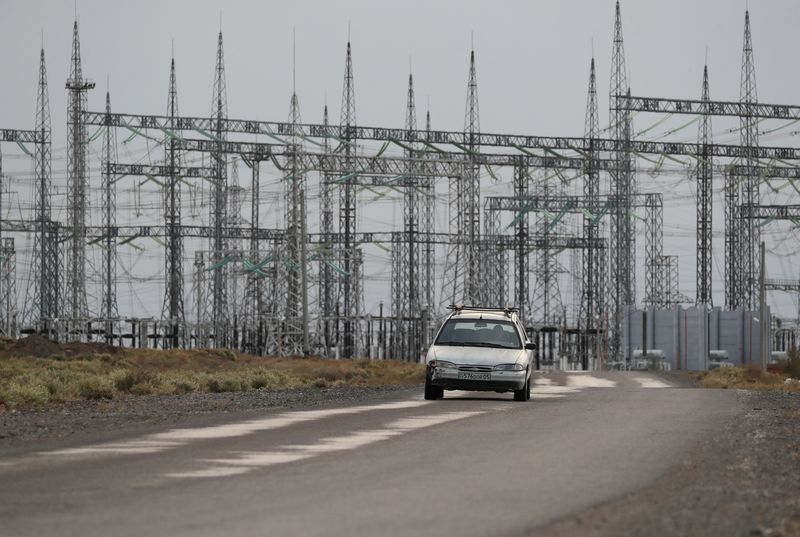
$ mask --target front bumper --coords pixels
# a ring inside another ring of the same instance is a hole
[[[491,371],[489,380],[479,380],[458,378],[459,371],[455,369],[442,369],[438,368],[432,370],[431,381],[432,385],[451,390],[492,391],[500,392],[524,389],[527,371]]]

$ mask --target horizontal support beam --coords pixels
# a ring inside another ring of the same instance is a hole
[[[722,116],[747,117],[791,120],[800,118],[800,106],[754,103],[718,101],[707,101],[691,99],[674,99],[620,95],[615,95],[615,109],[636,112],[644,112],[674,114],[684,114]]]
[[[39,143],[45,138],[49,137],[49,132],[46,132],[44,136],[42,136],[40,131],[30,130],[8,129],[0,129],[0,141],[5,142],[34,143]]]
[[[178,166],[173,167],[164,165],[131,164],[121,163],[110,163],[110,174],[116,176],[127,176],[125,175],[138,176],[169,177],[173,176],[180,177],[213,177],[215,173],[215,168]]]
[[[800,280],[792,280],[770,279],[765,279],[764,284],[765,290],[770,291],[799,292],[800,292]]]
[[[740,205],[740,214],[742,218],[764,219],[777,220],[795,220],[800,221],[800,205],[758,205],[754,206]]]
[[[211,136],[208,131],[265,135],[271,136],[275,142],[290,144],[280,136],[288,138],[294,132],[299,132],[302,138],[326,138],[346,143],[350,140],[396,141],[408,143],[449,144],[464,147],[472,147],[472,143],[478,146],[529,149],[573,150],[584,154],[593,151],[631,151],[635,153],[698,156],[705,155],[702,145],[694,143],[656,142],[634,140],[625,142],[608,139],[590,139],[579,137],[550,137],[481,133],[469,134],[459,131],[434,131],[310,124],[298,124],[230,119],[218,121],[204,118],[117,114],[84,112],[84,120],[90,125],[126,126],[137,129],[153,129],[174,131],[193,130]],[[714,144],[708,146],[708,155],[716,157],[800,160],[800,149],[783,147],[753,147]],[[212,141],[216,146],[223,141]],[[472,157],[479,154],[472,151]]]

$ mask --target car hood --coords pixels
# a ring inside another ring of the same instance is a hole
[[[525,361],[525,351],[522,349],[509,349],[478,347],[436,345],[431,347],[431,351],[428,355],[428,361],[435,359],[440,360],[449,361],[457,364],[470,365],[495,365],[505,363],[512,363]]]

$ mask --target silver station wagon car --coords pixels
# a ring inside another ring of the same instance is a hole
[[[530,384],[533,367],[533,350],[537,347],[529,340],[514,308],[482,308],[466,306],[449,306],[452,312],[442,326],[426,357],[427,370],[424,395],[426,399],[442,399],[445,390],[467,390],[504,392],[513,391],[515,401],[526,401],[530,399]]]

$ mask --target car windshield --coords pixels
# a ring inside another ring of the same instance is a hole
[[[508,321],[476,319],[457,319],[451,318],[445,323],[434,345],[468,346],[476,347],[512,348],[516,349],[521,348],[520,338],[512,322]]]

